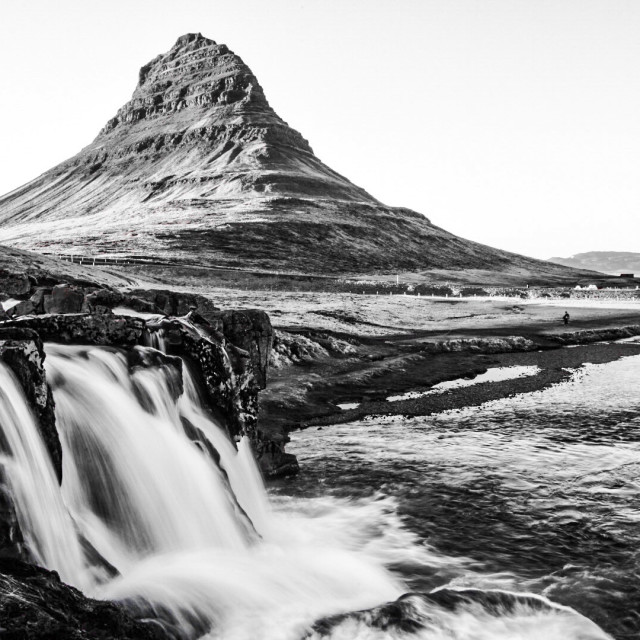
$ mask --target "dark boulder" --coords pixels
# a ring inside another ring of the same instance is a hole
[[[288,436],[284,435],[280,440],[263,433],[259,428],[253,441],[255,453],[261,472],[266,479],[271,479],[294,475],[299,472],[299,465],[296,456],[285,451],[285,444],[289,441]]]
[[[204,318],[211,322],[210,314],[215,314],[219,309],[212,301],[202,295],[168,290],[148,289],[150,290],[137,289],[130,292],[125,303],[127,307],[136,308],[129,303],[130,299],[144,300],[151,304],[157,312],[169,316],[185,316],[191,311],[195,310]]]
[[[35,314],[35,306],[31,300],[23,300],[18,303],[12,307],[8,311],[8,315],[12,317],[17,317],[27,315],[31,315]]]
[[[0,269],[0,291],[11,297],[16,297],[25,296],[30,293],[32,284],[31,281],[27,275],[22,273],[17,273],[4,269]]]
[[[273,344],[273,338],[274,334],[270,319],[266,312],[258,310],[226,310],[218,312],[217,316],[222,322],[222,331],[226,339],[232,344],[248,353],[256,380],[261,389],[266,388],[269,357]]]
[[[34,311],[36,314],[40,314],[44,313],[44,302],[45,296],[51,296],[51,288],[40,287],[35,290],[30,299],[34,307]]]
[[[99,307],[113,308],[122,304],[124,299],[124,295],[117,291],[110,289],[103,288],[92,291],[85,296],[85,304],[87,304],[89,308],[88,312],[92,312],[94,308]]]
[[[51,295],[44,295],[44,312],[50,314],[71,314],[81,312],[84,300],[84,293],[81,288],[65,284],[53,286]]]

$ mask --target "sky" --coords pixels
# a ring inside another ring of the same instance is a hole
[[[386,204],[412,208],[447,230],[476,241],[534,257],[569,256],[582,251],[640,251],[640,0],[90,0],[2,0],[0,31],[0,195],[19,186],[85,147],[134,91],[140,66],[170,48],[182,33],[198,32],[228,46],[252,68],[276,113],[306,137],[319,158]]]

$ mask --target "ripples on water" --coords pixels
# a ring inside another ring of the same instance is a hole
[[[291,451],[300,458],[303,474],[272,489],[280,509],[321,509],[331,501],[336,505],[384,503],[389,519],[400,532],[403,525],[428,547],[430,559],[389,558],[389,562],[413,590],[428,590],[447,584],[459,587],[499,588],[543,594],[554,601],[573,607],[620,639],[638,638],[640,627],[640,355],[601,365],[586,365],[574,374],[573,380],[542,391],[437,415],[417,418],[377,417],[354,423],[292,434]],[[472,638],[530,636],[490,634],[478,631]],[[563,638],[550,632],[533,638]]]

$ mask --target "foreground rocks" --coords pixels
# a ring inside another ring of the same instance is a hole
[[[4,325],[35,330],[42,340],[71,344],[90,344],[128,348],[138,345],[158,346],[158,338],[165,342],[170,354],[187,358],[203,388],[214,417],[226,426],[231,437],[249,436],[266,478],[297,472],[296,458],[285,453],[286,435],[264,431],[257,426],[257,393],[266,387],[274,334],[268,315],[258,310],[222,310],[202,295],[159,289],[136,289],[126,293],[110,287],[84,286],[78,283],[61,283],[50,286],[37,286],[30,279],[16,277],[9,282],[16,297],[0,318]],[[143,316],[118,315],[120,308]],[[178,317],[187,317],[188,321],[178,321]],[[0,292],[0,300],[9,296]]]
[[[28,329],[0,329],[0,361],[8,367],[15,377],[22,390],[35,419],[55,470],[60,480],[62,473],[62,450],[55,422],[53,397],[47,383],[43,365],[45,356],[41,339],[35,332]],[[0,556],[14,557],[27,560],[31,559],[20,528],[13,500],[2,465],[0,469]],[[5,440],[0,438],[0,452],[5,455],[11,453]]]
[[[59,478],[62,471],[61,449],[55,424],[53,398],[45,377],[43,341],[124,348],[130,370],[153,367],[162,369],[170,382],[170,391],[176,400],[184,390],[182,363],[186,362],[204,394],[206,407],[234,440],[248,435],[256,452],[264,458],[267,474],[297,471],[296,457],[284,453],[283,442],[269,442],[257,425],[257,394],[266,384],[268,360],[272,339],[272,329],[268,316],[264,312],[241,311],[220,311],[208,301],[201,305],[203,316],[195,310],[201,301],[169,292],[151,292],[144,296],[126,296],[109,289],[85,290],[73,284],[40,289],[28,300],[19,303],[30,315],[6,318],[0,324],[0,359],[15,375],[36,418]],[[52,638],[121,640],[169,637],[157,624],[138,621],[117,604],[95,601],[61,582],[57,574],[34,566],[22,535],[10,492],[0,472],[0,627],[2,638],[43,640]],[[149,319],[114,314],[111,309],[122,304],[140,308],[154,315]],[[164,317],[163,311],[190,309],[184,318]],[[153,344],[165,346],[167,353],[139,348]],[[196,441],[203,436],[194,428],[189,436]],[[71,313],[41,313],[52,309]]]
[[[0,635],[7,640],[164,640],[169,638],[154,621],[135,620],[122,606],[112,602],[94,600],[85,596],[78,590],[61,582],[57,573],[12,559],[0,558]]]
[[[28,403],[32,410],[53,463],[54,469],[60,479],[62,475],[62,454],[60,442],[55,424],[54,403],[50,388],[47,383],[43,365],[45,358],[42,340],[37,333],[27,328],[4,328],[0,324],[0,361],[9,366],[22,388]]]

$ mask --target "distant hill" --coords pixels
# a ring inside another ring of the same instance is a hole
[[[633,273],[640,277],[640,253],[632,252],[600,251],[591,251],[577,254],[568,258],[554,257],[549,259],[549,262],[566,266],[576,269],[584,269],[596,271],[609,274],[618,275],[622,273]]]
[[[95,140],[76,155],[0,199],[0,242],[16,248],[55,253],[151,257],[197,266],[220,266],[308,273],[390,273],[432,270],[479,270],[515,275],[523,282],[575,280],[585,275],[554,264],[503,251],[460,238],[434,225],[421,213],[387,206],[321,162],[301,134],[289,127],[271,108],[256,77],[236,53],[199,34],[186,34],[168,51],[142,66],[133,96],[104,127]],[[314,100],[337,99],[319,87]],[[380,123],[381,129],[394,123]]]

